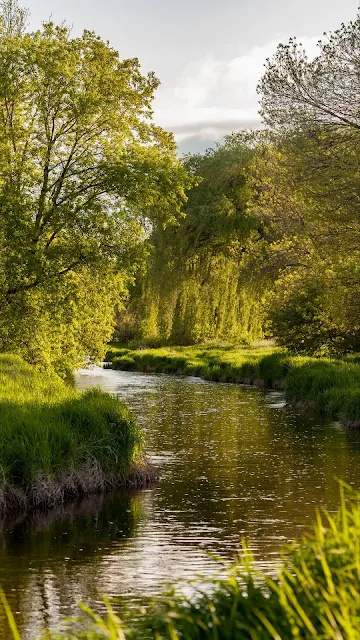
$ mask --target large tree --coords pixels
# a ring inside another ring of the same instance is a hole
[[[153,73],[143,76],[137,59],[121,60],[117,52],[93,33],[85,31],[81,37],[73,38],[67,26],[45,23],[41,30],[31,33],[24,31],[24,12],[12,1],[4,2],[0,24],[0,304],[3,317],[0,321],[2,348],[12,345],[12,331],[5,328],[22,307],[26,307],[29,295],[36,292],[37,299],[49,299],[50,294],[62,299],[64,290],[76,281],[75,274],[104,279],[131,271],[136,258],[136,250],[151,220],[163,224],[175,215],[182,202],[187,181],[186,172],[176,157],[175,144],[171,135],[153,124],[151,104],[158,82]]]
[[[261,96],[261,112],[265,121],[274,130],[270,144],[257,155],[254,172],[253,214],[256,210],[267,228],[266,266],[272,269],[277,283],[272,309],[273,325],[281,340],[299,350],[310,352],[332,352],[360,348],[360,319],[357,300],[360,294],[360,274],[358,266],[360,257],[360,175],[359,171],[360,129],[359,107],[360,99],[359,63],[360,43],[360,17],[354,22],[344,26],[318,43],[319,53],[313,60],[309,60],[302,46],[292,39],[287,45],[280,45],[275,55],[267,61],[265,74],[259,85]]]
[[[341,27],[333,33],[327,34],[318,43],[318,55],[310,60],[303,46],[295,39],[290,39],[288,44],[280,44],[275,55],[266,61],[266,71],[258,87],[258,91],[261,96],[261,113],[266,123],[272,127],[286,127],[292,129],[298,127],[305,130],[317,129],[319,125],[331,129],[340,129],[360,131],[360,114],[359,110],[360,88],[359,60],[360,56],[360,15],[355,21]]]
[[[258,219],[248,215],[246,205],[249,194],[247,178],[247,168],[253,156],[256,137],[240,133],[226,137],[222,143],[202,154],[190,155],[184,158],[184,165],[197,182],[188,193],[188,199],[176,224],[169,225],[165,230],[157,224],[149,240],[153,247],[145,276],[139,279],[128,310],[135,315],[135,323],[138,336],[158,341],[169,340],[173,342],[190,343],[209,338],[246,339],[262,335],[262,315],[259,311],[261,292],[256,282],[251,279],[251,271],[245,271],[250,243],[259,236]]]

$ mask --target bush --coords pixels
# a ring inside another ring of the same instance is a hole
[[[296,274],[288,274],[279,280],[268,311],[272,334],[277,336],[278,345],[285,346],[292,353],[315,356],[327,356],[338,357],[353,351],[359,351],[360,347],[359,316],[358,312],[359,280],[354,279],[354,283],[346,279],[346,272],[338,279],[339,275],[332,272],[325,277],[323,273],[311,277],[306,273],[300,272]]]

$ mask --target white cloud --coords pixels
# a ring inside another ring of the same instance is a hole
[[[264,45],[255,46],[231,59],[223,60],[210,56],[187,64],[180,77],[175,79],[173,85],[160,87],[155,103],[155,113],[157,122],[166,128],[173,131],[178,142],[195,136],[206,139],[212,138],[219,139],[224,133],[243,128],[252,128],[260,126],[260,118],[258,114],[258,97],[256,93],[256,86],[264,71],[265,59],[273,55],[279,42],[286,42],[289,38],[281,37]],[[311,58],[316,54],[317,37],[299,39]]]

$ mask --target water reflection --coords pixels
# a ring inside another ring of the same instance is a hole
[[[122,491],[113,495],[95,496],[60,507],[46,514],[38,513],[9,522],[3,522],[0,540],[0,580],[12,609],[16,614],[18,624],[23,629],[31,629],[33,634],[44,626],[55,626],[60,616],[78,613],[76,603],[81,599],[95,603],[99,598],[99,592],[106,592],[106,581],[100,586],[103,573],[103,564],[107,556],[115,551],[119,554],[133,536],[141,516],[143,495],[133,491]],[[3,624],[1,637],[8,637]]]
[[[210,551],[227,558],[234,556],[242,536],[249,538],[259,564],[270,569],[277,560],[279,548],[284,541],[292,540],[314,516],[314,506],[320,503],[333,510],[338,505],[338,489],[333,476],[341,477],[351,483],[357,480],[360,461],[360,435],[319,419],[309,419],[285,408],[282,394],[277,392],[263,393],[255,389],[208,383],[195,379],[95,370],[78,376],[78,388],[100,386],[126,399],[146,431],[149,457],[161,467],[161,481],[150,489],[138,492],[124,491],[104,498],[100,496],[60,509],[46,516],[36,516],[4,525],[0,549],[0,579],[20,624],[29,637],[35,637],[37,629],[44,625],[54,626],[61,616],[73,614],[80,598],[100,609],[102,595],[134,598],[159,592],[167,581],[214,571],[215,561],[205,552]]]

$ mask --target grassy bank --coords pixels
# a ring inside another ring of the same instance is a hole
[[[144,611],[134,624],[133,614],[124,626],[109,606],[107,618],[103,620],[84,607],[86,617],[81,626],[78,622],[70,625],[66,634],[46,634],[47,640],[153,640],[288,640],[301,638],[307,640],[360,640],[360,497],[351,492],[346,499],[342,491],[341,507],[336,515],[320,514],[313,530],[304,535],[303,539],[283,551],[281,566],[272,578],[255,570],[251,556],[244,545],[242,557],[229,568],[227,575],[216,578],[206,578],[192,585],[193,596],[187,597],[173,593],[157,600]],[[19,638],[13,622],[14,638]],[[12,623],[11,613],[7,608],[7,615]]]
[[[141,431],[123,403],[99,390],[91,390],[81,395],[54,375],[45,375],[26,363],[20,357],[0,354],[0,469],[1,473],[0,490],[0,513],[34,507],[48,507],[67,498],[102,490],[107,487],[123,484],[141,484],[154,472],[141,460],[142,438]]]
[[[341,360],[319,359],[294,356],[279,348],[263,346],[259,347],[236,347],[204,345],[193,347],[177,347],[154,349],[130,349],[112,343],[106,357],[109,362],[109,367],[116,369],[163,373],[172,373],[199,376],[207,380],[236,383],[253,384],[263,387],[284,389],[287,401],[301,408],[315,410],[353,427],[360,427],[360,365],[356,356]]]

